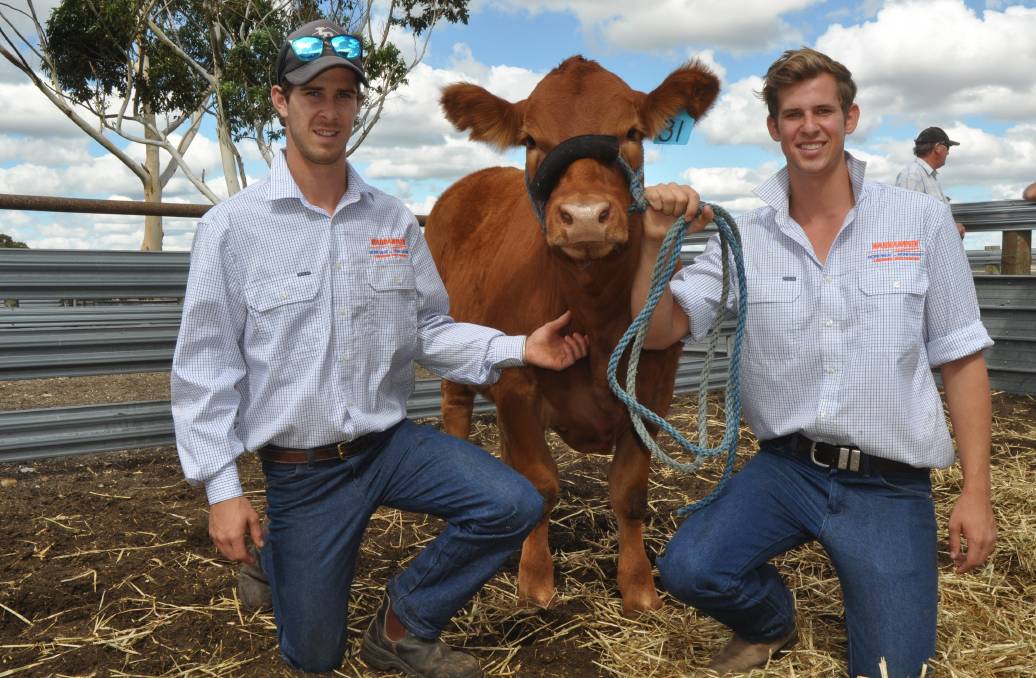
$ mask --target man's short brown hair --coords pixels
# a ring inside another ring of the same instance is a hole
[[[825,54],[807,47],[803,47],[797,50],[787,50],[771,65],[767,72],[763,89],[760,95],[767,105],[769,115],[776,120],[779,110],[778,94],[780,89],[818,76],[825,73],[831,74],[835,79],[843,113],[847,115],[854,102],[857,90],[850,71],[843,65]]]

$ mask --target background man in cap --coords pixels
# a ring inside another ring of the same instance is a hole
[[[1036,182],[1029,185],[1023,190],[1022,199],[1032,202],[1036,202]]]
[[[950,202],[942,190],[937,178],[937,170],[945,165],[950,148],[960,143],[950,140],[945,131],[938,127],[929,127],[922,131],[914,141],[915,145],[913,151],[915,159],[902,170],[897,177],[895,185],[901,187],[925,193],[945,203]],[[965,236],[965,226],[957,221],[956,227],[961,238]]]
[[[398,669],[415,676],[480,676],[476,659],[437,640],[450,619],[503,563],[542,516],[542,498],[524,477],[476,446],[406,420],[406,401],[413,389],[415,361],[450,380],[483,384],[498,379],[500,369],[525,363],[560,370],[586,355],[586,337],[561,334],[569,313],[523,337],[510,337],[485,327],[454,322],[448,315],[448,299],[414,216],[397,200],[366,184],[346,159],[345,151],[365,84],[361,43],[332,22],[316,20],[291,33],[280,51],[271,98],[286,131],[286,149],[277,154],[268,177],[211,209],[199,223],[195,237],[181,327],[172,370],[172,402],[178,450],[188,480],[205,485],[210,507],[209,535],[225,557],[245,563],[240,583],[243,603],[257,605],[268,579],[282,656],[290,666],[311,672],[339,668],[346,647],[348,598],[361,536],[379,504],[442,517],[448,525],[387,586],[387,593],[363,641],[361,656],[376,669]],[[242,492],[235,458],[246,450],[258,451],[266,478],[267,532]],[[248,537],[261,551],[246,547]]]

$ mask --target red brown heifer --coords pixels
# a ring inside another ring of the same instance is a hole
[[[630,290],[641,249],[642,216],[627,214],[632,200],[624,172],[614,163],[583,157],[566,166],[544,204],[542,224],[533,208],[522,170],[497,167],[476,172],[453,185],[439,198],[426,223],[426,238],[451,298],[451,313],[459,320],[481,323],[514,334],[526,333],[571,308],[573,330],[588,334],[591,344],[588,358],[559,373],[529,367],[505,370],[499,382],[481,392],[496,404],[503,459],[526,476],[543,495],[549,511],[556,503],[559,490],[558,470],[543,436],[551,428],[574,450],[596,453],[615,451],[608,475],[610,501],[619,525],[618,583],[625,613],[654,609],[661,606],[642,539],[650,455],[638,440],[623,405],[611,394],[606,381],[606,365],[613,349],[630,322]],[[720,87],[717,78],[702,65],[692,62],[671,74],[650,94],[636,91],[595,62],[575,56],[549,73],[525,100],[512,104],[477,86],[460,83],[445,88],[441,102],[447,118],[460,130],[469,130],[471,138],[501,147],[525,146],[527,177],[534,177],[549,152],[570,138],[586,135],[604,135],[617,140],[621,155],[634,170],[643,166],[643,139],[654,137],[681,108],[699,119],[714,101]],[[555,591],[546,517],[524,543],[519,570],[519,597],[540,606],[549,606]],[[664,417],[670,403],[680,349],[678,345],[664,351],[645,351],[640,362],[638,399]],[[443,416],[447,432],[463,438],[468,436],[474,392],[463,386],[443,381]]]

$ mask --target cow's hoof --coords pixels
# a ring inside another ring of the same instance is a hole
[[[524,591],[520,589],[518,593],[518,602],[520,606],[541,609],[550,609],[557,599],[556,592],[552,587],[550,590],[541,590],[537,592]]]
[[[654,611],[660,609],[663,605],[659,596],[653,590],[650,595],[629,596],[623,598],[623,615],[626,617],[634,617],[640,614]]]

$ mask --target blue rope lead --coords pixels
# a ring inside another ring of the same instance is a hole
[[[729,258],[734,260],[739,291],[736,326],[726,385],[725,404],[725,433],[718,446],[708,447],[706,412],[707,385],[712,359],[719,333],[719,322],[710,330],[708,347],[699,390],[699,445],[692,443],[662,418],[638,402],[635,396],[637,369],[642,348],[651,317],[675,269],[688,224],[683,217],[678,219],[664,239],[652,275],[649,294],[644,306],[620,340],[609,360],[607,371],[609,385],[615,395],[627,406],[635,429],[643,442],[657,459],[669,467],[687,473],[695,473],[708,458],[726,454],[726,461],[720,481],[707,496],[678,510],[678,514],[683,515],[712,503],[730,479],[736,457],[741,414],[740,387],[740,362],[746,316],[746,278],[740,238],[733,218],[722,208],[712,204],[721,238],[723,287],[719,308],[725,308],[729,292]],[[646,430],[645,419],[662,429],[695,458],[689,463],[678,462],[666,454]],[[634,171],[619,157],[628,175],[633,201],[630,211],[644,211],[646,207],[642,173]],[[619,361],[632,341],[632,346],[627,372],[627,389],[623,389],[616,377]]]

